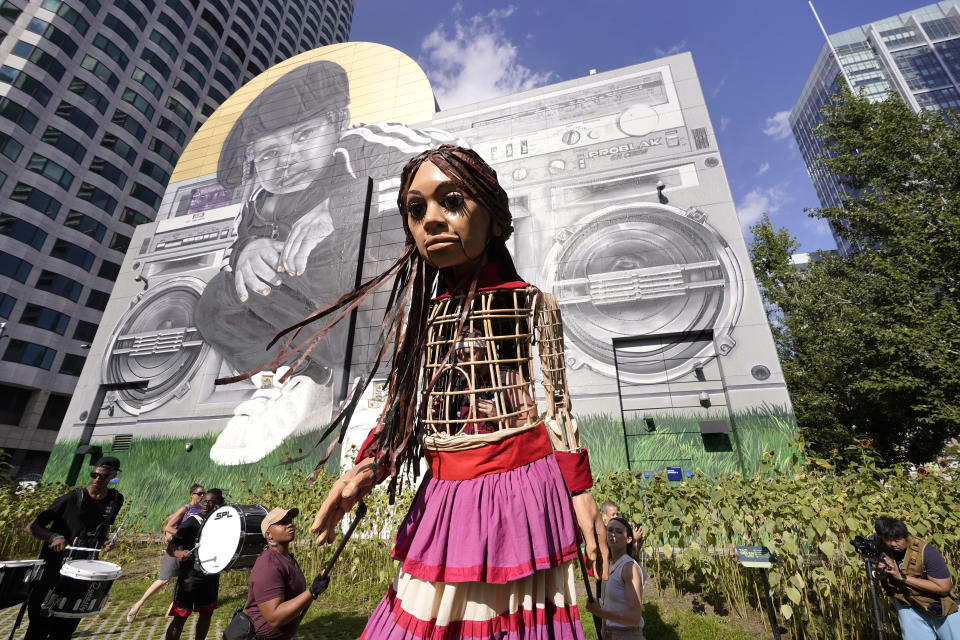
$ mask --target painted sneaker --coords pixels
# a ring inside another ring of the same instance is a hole
[[[287,438],[293,435],[314,430],[328,422],[332,405],[332,386],[318,384],[307,376],[293,376],[282,384],[278,381],[290,368],[282,367],[275,372],[263,372],[251,377],[258,388],[250,398],[240,403],[234,410],[234,414],[211,448],[210,459],[220,464],[229,465],[245,464],[259,461],[276,448]]]

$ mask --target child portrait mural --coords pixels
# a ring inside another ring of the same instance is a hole
[[[388,46],[346,42],[304,53],[261,73],[232,95],[199,128],[178,162],[155,221],[137,228],[48,466],[47,478],[62,480],[87,424],[94,421],[90,443],[122,459],[132,496],[158,496],[195,478],[228,491],[279,479],[290,468],[312,471],[316,442],[357,380],[373,380],[345,436],[343,460],[362,443],[389,392],[386,367],[374,372],[390,283],[336,323],[299,363],[276,360],[284,341],[268,346],[277,334],[387,269],[403,253],[406,234],[397,202],[402,168],[412,157],[446,143],[470,148],[492,168],[508,196],[514,231],[505,244],[519,271],[555,299],[564,317],[564,351],[569,392],[594,473],[629,469],[637,473],[755,472],[771,450],[777,463],[788,460],[795,421],[691,55],[680,54],[447,111],[438,110],[429,81],[415,61]],[[523,421],[546,404],[542,391],[466,402],[455,394],[490,382],[475,364],[489,346],[484,335],[466,332],[455,341],[454,367],[436,381],[451,394],[443,411],[479,436],[506,412]],[[542,379],[539,363],[529,371],[500,367],[502,378]],[[106,394],[102,407],[89,407],[99,390]],[[278,464],[303,456],[294,468]]]

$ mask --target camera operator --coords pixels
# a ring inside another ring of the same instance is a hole
[[[938,637],[942,640],[960,640],[960,615],[956,596],[952,591],[952,582],[949,570],[940,552],[926,541],[910,535],[904,522],[895,518],[881,517],[875,521],[876,539],[881,544],[883,552],[880,562],[876,563],[878,578],[890,596],[897,611],[903,640],[926,640]]]

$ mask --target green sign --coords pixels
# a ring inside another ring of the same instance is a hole
[[[771,568],[776,561],[776,558],[768,548],[764,546],[736,546],[735,549],[739,560],[744,567],[765,569]]]

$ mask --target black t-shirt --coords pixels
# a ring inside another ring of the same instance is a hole
[[[192,514],[180,523],[176,532],[168,544],[167,552],[171,555],[177,550],[190,550],[194,548],[199,537],[205,518],[199,514]],[[189,576],[194,572],[196,552],[193,552],[185,559],[179,563],[179,576]]]
[[[84,489],[76,489],[56,499],[36,517],[36,524],[65,537],[67,545],[93,548],[102,546],[109,534],[109,530],[122,506],[124,498],[117,490],[109,489],[103,498],[95,499]],[[46,560],[48,569],[45,573],[45,579],[55,577],[67,552],[56,553],[46,543],[41,552],[41,559]]]
[[[942,579],[951,577],[950,572],[942,555],[934,546],[928,543],[924,548],[923,553],[923,561],[925,577],[930,578]],[[892,558],[896,561],[898,568],[902,569],[902,564],[906,551],[898,554],[892,554]]]

